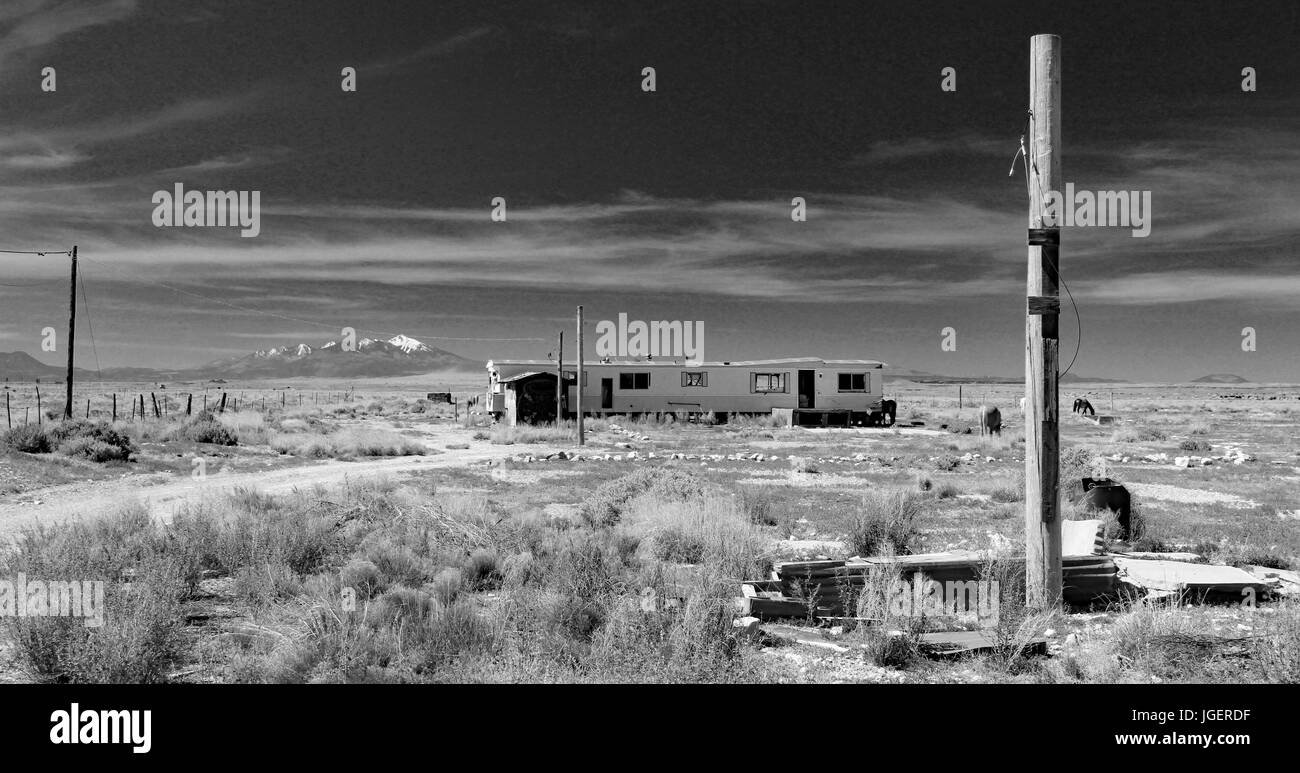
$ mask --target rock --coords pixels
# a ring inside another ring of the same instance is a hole
[[[733,620],[733,629],[738,638],[750,641],[757,641],[761,635],[760,620],[756,617],[748,616],[739,618]]]
[[[1191,466],[1190,457],[1185,456],[1181,456],[1174,459],[1174,467],[1186,468]]]

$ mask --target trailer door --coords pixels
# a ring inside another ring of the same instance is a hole
[[[814,370],[798,370],[798,404],[799,408],[808,409],[812,409],[816,408],[815,401],[816,383]]]
[[[613,378],[602,378],[601,383],[601,409],[608,410],[612,409],[613,389]]]

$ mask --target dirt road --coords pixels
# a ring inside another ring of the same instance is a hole
[[[428,447],[443,452],[432,456],[389,457],[350,462],[330,460],[304,467],[235,473],[210,473],[202,481],[185,474],[167,482],[150,484],[147,480],[131,479],[78,483],[52,487],[35,492],[40,502],[0,502],[0,540],[12,540],[22,526],[33,522],[50,523],[99,515],[132,501],[143,502],[156,518],[168,522],[183,503],[209,497],[218,497],[242,487],[265,493],[283,493],[298,488],[338,484],[347,479],[358,479],[431,469],[464,467],[490,459],[505,458],[522,452],[519,446],[490,444],[470,439],[470,432],[453,428],[423,433],[423,440]],[[529,453],[546,453],[552,450],[541,446],[528,446]],[[468,444],[468,449],[445,450],[449,445]]]

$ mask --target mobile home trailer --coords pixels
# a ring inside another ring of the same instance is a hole
[[[791,424],[846,425],[893,424],[894,404],[883,399],[883,362],[868,360],[830,360],[808,357],[768,360],[686,363],[682,358],[586,361],[582,370],[583,415],[647,414],[712,415],[722,423],[735,414],[777,414]],[[489,383],[484,405],[487,412],[509,424],[536,423],[576,415],[578,376],[570,364],[563,370],[563,386],[557,391],[557,364],[550,360],[496,360],[487,362]]]

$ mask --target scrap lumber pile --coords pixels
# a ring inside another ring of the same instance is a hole
[[[950,552],[892,557],[853,558],[847,561],[835,560],[801,561],[777,563],[771,579],[746,581],[742,585],[742,614],[765,619],[788,617],[852,617],[856,614],[855,601],[867,585],[874,569],[878,574],[892,572],[913,582],[919,573],[923,578],[945,584],[949,582],[980,582],[986,572],[986,559],[973,552]],[[1112,597],[1118,588],[1116,564],[1109,556],[1086,555],[1063,558],[1064,594],[1066,603],[1083,606]],[[1024,557],[1003,558],[1013,573],[1024,573]]]

